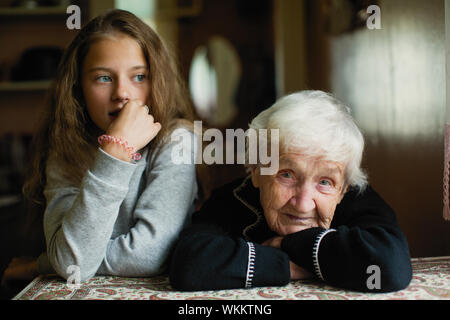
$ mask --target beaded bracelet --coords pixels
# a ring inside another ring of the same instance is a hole
[[[106,142],[110,142],[117,143],[123,147],[125,148],[125,149],[129,154],[132,159],[136,161],[140,160],[142,157],[140,153],[136,152],[135,153],[135,148],[131,146],[128,146],[128,142],[120,138],[116,138],[116,137],[104,134],[98,137],[98,141],[100,145],[103,145],[105,141]]]

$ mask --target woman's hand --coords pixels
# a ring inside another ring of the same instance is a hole
[[[16,280],[28,280],[30,281],[38,275],[37,266],[37,259],[30,257],[15,257],[9,264],[7,269],[4,272],[1,285],[6,288],[8,282]]]
[[[313,274],[312,274],[308,271],[305,269],[300,267],[296,264],[291,261],[290,262],[290,270],[291,280],[300,280],[313,278]]]
[[[127,141],[129,146],[134,147],[136,151],[144,147],[157,135],[161,128],[161,123],[155,122],[152,115],[148,113],[148,110],[140,100],[131,100],[126,103],[116,119],[111,123],[106,132],[106,134],[120,138]],[[108,143],[103,146],[102,149],[112,155],[122,160],[130,161],[130,157],[124,148],[113,143]]]
[[[291,280],[299,280],[312,278],[314,276],[310,272],[305,269],[300,267],[291,261],[290,260],[289,267],[290,265],[290,270]],[[275,237],[271,238],[263,242],[262,245],[269,246],[275,248],[281,249],[281,243],[284,237],[278,236]]]
[[[283,239],[283,237],[279,236],[275,236],[277,237],[270,238],[262,243],[262,245],[269,246],[274,248],[281,249],[281,243]]]

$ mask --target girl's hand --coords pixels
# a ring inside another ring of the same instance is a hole
[[[107,130],[106,134],[128,141],[128,145],[134,147],[136,151],[144,147],[157,135],[161,128],[161,123],[155,122],[152,114],[148,114],[148,110],[140,100],[129,100],[120,112],[117,118],[111,124]],[[112,143],[107,143],[101,149],[118,158],[127,161],[131,161],[128,154],[123,147]]]
[[[7,269],[4,272],[1,285],[6,288],[8,282],[16,280],[27,280],[31,281],[33,279],[38,275],[37,266],[37,259],[30,257],[15,257],[9,264]]]

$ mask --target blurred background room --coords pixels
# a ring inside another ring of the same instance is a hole
[[[446,0],[150,0],[0,0],[0,276],[13,256],[38,256],[45,247],[42,231],[42,215],[29,215],[30,208],[21,195],[24,174],[28,163],[30,142],[47,99],[46,93],[62,53],[79,30],[67,28],[67,7],[73,4],[80,8],[81,26],[107,8],[119,8],[131,11],[155,28],[177,58],[181,72],[187,83],[197,112],[204,125],[222,130],[240,128],[246,130],[252,118],[285,94],[304,89],[317,89],[331,92],[350,107],[366,138],[364,167],[369,175],[369,182],[395,210],[400,224],[408,240],[412,257],[450,256],[450,222],[443,218],[444,199],[443,195],[446,112],[446,43]],[[213,165],[206,185],[210,190],[245,174],[242,165]],[[2,291],[0,298],[9,298],[15,293]],[[381,11],[366,12],[370,5],[376,5]],[[374,15],[379,25],[373,24]]]

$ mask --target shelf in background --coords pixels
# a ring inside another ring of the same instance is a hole
[[[31,91],[44,91],[50,88],[51,82],[50,80],[44,80],[42,81],[37,81],[15,82],[0,82],[0,92],[10,92]]]
[[[1,195],[0,198],[0,207],[4,207],[19,203],[22,199],[22,197],[20,194],[16,194],[14,195]]]
[[[34,8],[16,7],[0,7],[0,16],[6,17],[9,16],[28,16],[51,15],[61,15],[66,14],[67,7],[62,6],[55,6],[51,7],[38,7]]]

